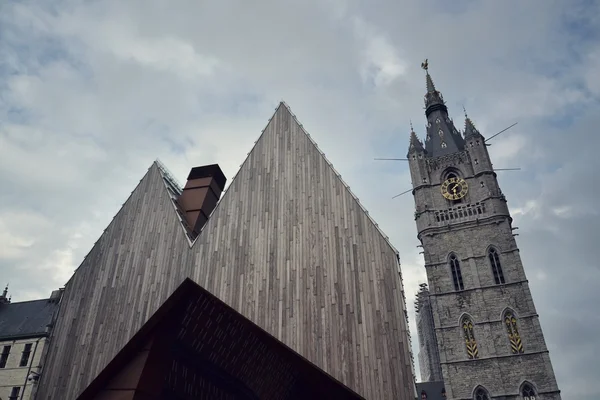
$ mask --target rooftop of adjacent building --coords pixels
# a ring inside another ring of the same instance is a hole
[[[57,310],[62,290],[54,291],[49,298],[43,299],[19,302],[12,303],[7,296],[8,286],[0,297],[0,340],[8,340],[13,339],[44,336],[47,335],[52,322],[54,313]]]
[[[417,394],[418,396],[417,398],[421,400],[446,400],[446,394],[444,382],[440,381],[434,381],[432,382],[422,382],[416,383]]]

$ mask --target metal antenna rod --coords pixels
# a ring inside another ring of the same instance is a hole
[[[521,170],[521,168],[502,168],[498,169],[494,169],[494,171],[514,171]]]
[[[502,133],[513,127],[519,123],[517,122],[513,124],[497,133],[486,139],[485,142],[486,142],[492,139]]]
[[[411,192],[414,189],[410,189],[397,195],[392,197],[392,199],[394,199],[404,194]]]
[[[374,160],[386,160],[403,161],[408,161],[408,159],[402,158],[374,158]]]

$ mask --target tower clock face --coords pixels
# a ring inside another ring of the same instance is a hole
[[[457,200],[461,199],[466,196],[468,190],[468,186],[465,180],[461,178],[456,177],[452,177],[444,181],[441,187],[441,192],[444,197],[449,200]]]

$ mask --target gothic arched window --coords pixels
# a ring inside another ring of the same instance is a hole
[[[452,254],[449,259],[453,280],[455,291],[464,290],[464,287],[462,275],[460,267],[460,263],[456,255]]]
[[[536,396],[535,392],[533,388],[530,384],[526,383],[525,383],[522,388],[521,393],[523,400],[536,400]]]
[[[505,284],[505,279],[503,273],[502,267],[500,262],[499,257],[498,251],[494,248],[490,248],[488,252],[488,257],[491,265],[494,278],[496,284]]]
[[[478,349],[477,344],[474,333],[474,325],[472,321],[469,317],[464,317],[462,321],[463,334],[465,342],[467,353],[469,359],[478,359]]]
[[[509,339],[512,353],[517,354],[524,353],[524,350],[517,326],[517,320],[513,312],[509,310],[505,312],[504,318],[504,322],[506,327]]]
[[[490,400],[490,398],[487,391],[484,388],[480,387],[475,391],[474,398],[476,400]]]

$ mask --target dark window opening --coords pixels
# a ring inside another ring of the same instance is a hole
[[[17,400],[20,393],[20,391],[21,387],[13,387],[11,391],[11,393],[9,397],[8,396],[8,400]]]
[[[505,284],[505,279],[503,273],[502,268],[497,250],[492,247],[489,251],[488,255],[491,265],[494,278],[496,284]]]
[[[1,354],[0,355],[0,368],[5,368],[6,366],[7,360],[10,353],[11,346],[4,346]]]
[[[525,384],[523,387],[522,391],[521,395],[522,393],[523,400],[536,400],[536,397],[535,392],[532,387],[529,384]]]
[[[487,393],[484,389],[480,388],[475,392],[475,400],[490,400],[490,399]]]
[[[462,275],[459,261],[456,255],[452,254],[450,257],[450,264],[454,285],[455,291],[464,290],[464,287]]]
[[[19,365],[20,367],[24,367],[28,365],[31,351],[32,345],[31,343],[27,343],[23,351],[21,359]]]

